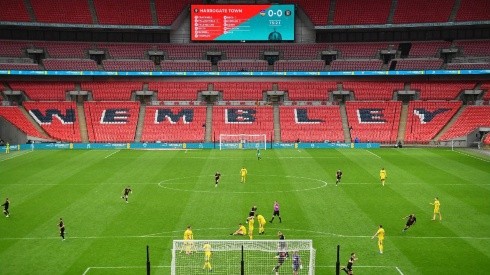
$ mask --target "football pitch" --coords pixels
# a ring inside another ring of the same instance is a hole
[[[3,205],[6,197],[10,199],[10,218],[0,216],[0,274],[146,274],[146,245],[150,247],[152,274],[170,274],[172,239],[182,239],[185,228],[191,224],[195,239],[242,240],[249,237],[230,236],[246,218],[253,204],[268,221],[272,216],[274,200],[281,204],[282,223],[277,219],[265,225],[265,235],[258,235],[256,224],[254,240],[277,240],[277,232],[282,231],[287,239],[311,239],[316,250],[316,274],[335,274],[336,246],[341,245],[341,265],[345,266],[351,252],[356,252],[358,259],[354,265],[354,274],[485,274],[490,272],[490,156],[469,150],[384,148],[367,150],[359,149],[290,150],[282,149],[261,151],[262,159],[258,161],[254,150],[183,150],[161,151],[127,150],[89,150],[23,151],[0,155],[0,200]],[[371,238],[381,223],[385,229],[384,254],[379,254],[376,240]],[[432,219],[434,197],[441,201],[442,221]],[[402,232],[406,221],[403,217],[416,213],[417,223],[406,232]],[[62,217],[66,227],[66,241],[61,241],[57,223]],[[128,204],[121,199],[122,191],[128,184],[132,189]],[[385,187],[380,184],[379,171],[384,166],[388,175]],[[336,187],[334,174],[340,168],[343,172],[342,182]],[[240,170],[244,166],[248,171],[246,183],[240,183]],[[218,187],[214,187],[214,174],[218,170],[222,176]],[[219,262],[213,262],[214,274],[221,274]],[[195,257],[199,265],[205,263],[201,257]],[[261,263],[245,262],[250,265]]]

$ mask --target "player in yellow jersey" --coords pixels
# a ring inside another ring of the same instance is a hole
[[[435,220],[436,218],[437,213],[439,215],[439,219],[442,220],[442,216],[440,210],[440,203],[437,197],[435,197],[434,202],[429,204],[434,206],[433,216],[432,220]]]
[[[239,228],[234,232],[229,235],[240,235],[245,236],[247,233],[246,227],[241,223],[239,224]]]
[[[187,255],[192,253],[193,239],[193,234],[190,224],[185,231],[184,234],[184,247]]]
[[[377,231],[372,237],[373,240],[377,235],[378,239],[378,243],[379,253],[382,254],[384,249],[383,243],[385,235],[385,230],[384,230],[382,225],[379,225],[379,229]]]
[[[205,256],[205,262],[203,268],[204,271],[207,268],[211,273],[212,271],[212,267],[210,261],[211,263],[211,246],[209,243],[205,243],[203,247],[204,252]]]
[[[6,146],[6,154],[9,154],[10,152],[10,146],[9,142],[7,142],[5,148]]]
[[[254,222],[255,224],[254,216],[249,216],[251,217],[247,218],[249,229],[248,228],[249,232],[248,231],[250,240],[254,239],[253,238]]]
[[[246,168],[245,167],[241,167],[243,168],[240,170],[241,179],[241,183],[245,183],[246,181],[246,177],[248,172]]]
[[[387,177],[387,173],[385,169],[386,168],[382,168],[380,171],[380,179],[383,187],[385,185],[385,181]]]
[[[261,235],[265,233],[265,228],[266,220],[263,215],[259,214],[258,216],[257,214],[257,218],[259,225],[259,235]]]

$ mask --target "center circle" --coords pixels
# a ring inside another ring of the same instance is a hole
[[[280,177],[288,179],[296,179],[301,180],[302,183],[307,182],[311,182],[318,183],[317,186],[285,190],[275,190],[271,191],[266,190],[254,191],[237,191],[221,190],[217,190],[213,186],[215,184],[209,184],[210,188],[208,190],[188,189],[183,186],[185,180],[193,179],[206,178],[211,178],[210,182],[213,183],[213,176],[196,176],[182,177],[163,180],[158,182],[158,186],[169,190],[190,192],[203,193],[215,193],[219,191],[219,193],[242,194],[254,194],[279,193],[298,192],[309,191],[323,188],[327,186],[327,182],[323,180],[305,177],[297,176],[272,175],[248,174],[254,177],[265,177],[276,178]],[[249,183],[245,183],[253,186],[253,183]],[[221,181],[219,185],[222,185]]]

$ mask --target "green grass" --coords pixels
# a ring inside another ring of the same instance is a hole
[[[345,264],[351,251],[355,251],[359,258],[354,267],[357,274],[482,274],[490,268],[490,157],[469,152],[443,149],[429,149],[313,150],[268,150],[262,152],[263,160],[257,161],[254,151],[245,150],[147,151],[125,150],[117,151],[49,151],[17,152],[0,156],[0,199],[11,198],[11,218],[0,217],[0,274],[81,274],[91,267],[86,274],[145,274],[146,245],[150,246],[153,274],[170,274],[172,239],[181,239],[186,225],[193,225],[195,239],[241,239],[230,234],[246,217],[251,206],[258,205],[258,212],[270,219],[273,201],[278,200],[281,204],[282,223],[266,224],[266,235],[256,235],[254,239],[276,239],[277,230],[283,231],[288,239],[312,239],[317,252],[316,274],[335,274],[336,244],[341,244],[341,265]],[[370,239],[380,223],[386,228],[385,254],[378,254],[376,240]],[[431,221],[433,207],[429,204],[436,195],[440,198],[443,221]],[[411,213],[417,213],[417,224],[406,232],[400,232],[406,222],[402,218]],[[62,242],[58,235],[57,221],[61,216],[66,222],[67,240]],[[121,190],[129,184],[134,190],[128,205],[121,200]],[[388,173],[387,185],[383,188],[379,182],[379,169],[384,166]],[[239,169],[245,165],[249,172],[246,184],[240,184]],[[343,169],[343,183],[336,188],[334,178],[336,169]],[[217,170],[223,174],[218,188],[214,187],[214,174]]]

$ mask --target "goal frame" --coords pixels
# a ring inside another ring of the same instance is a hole
[[[313,240],[245,240],[173,240],[171,266],[171,275],[184,275],[176,269],[182,265],[177,263],[179,257],[190,257],[184,251],[191,249],[193,253],[204,255],[204,244],[210,244],[212,248],[213,258],[215,253],[220,253],[241,254],[241,262],[242,268],[246,265],[255,265],[257,262],[244,261],[244,254],[251,253],[265,253],[274,258],[273,262],[277,262],[278,252],[289,252],[289,258],[295,250],[304,255],[302,257],[302,267],[305,267],[300,274],[315,275],[316,250],[313,246]],[[232,266],[236,266],[240,264],[233,260]],[[213,270],[219,268],[213,262]],[[288,260],[287,265],[291,265],[291,260]],[[200,265],[202,258],[198,257]],[[235,260],[239,260],[239,258],[231,257]],[[308,257],[303,257],[306,252]],[[269,268],[266,273],[270,274]],[[200,267],[198,273],[202,272]]]
[[[267,134],[219,134],[219,150],[228,149],[260,149],[267,150]],[[223,139],[228,137],[238,138],[239,141],[225,142],[227,141]],[[246,137],[252,137],[260,139],[260,142],[256,141],[248,142]],[[248,146],[248,144],[256,144],[251,146]]]

